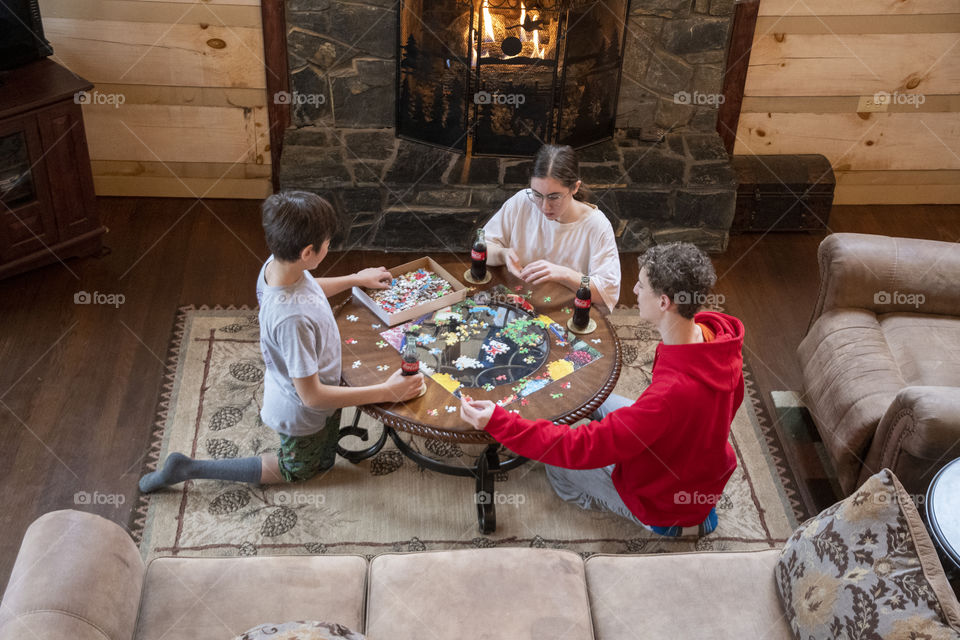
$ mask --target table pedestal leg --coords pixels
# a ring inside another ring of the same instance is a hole
[[[496,511],[494,501],[494,477],[493,472],[500,470],[500,463],[497,444],[489,444],[477,461],[476,489],[475,498],[479,528],[482,533],[487,534],[493,533],[496,528]]]
[[[337,449],[337,454],[354,464],[371,457],[377,454],[383,447],[386,441],[388,433],[388,427],[384,426],[383,430],[377,441],[371,446],[366,449],[355,451],[345,449],[338,444]],[[364,442],[369,441],[369,434],[368,429],[359,427],[358,425],[361,413],[360,408],[356,409],[352,424],[348,427],[341,428],[339,434],[339,440],[346,436],[357,436]]]

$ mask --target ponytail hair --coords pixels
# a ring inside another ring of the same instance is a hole
[[[535,156],[531,173],[531,178],[553,178],[569,189],[573,189],[580,179],[579,164],[575,150],[570,145],[555,145],[547,144],[542,146]],[[591,193],[582,183],[574,197],[577,201],[589,202]]]

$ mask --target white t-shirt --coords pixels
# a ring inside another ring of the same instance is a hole
[[[548,220],[529,199],[524,191],[520,191],[505,202],[501,208],[484,226],[487,244],[515,249],[522,265],[541,259],[570,268],[589,276],[603,298],[603,303],[612,311],[619,298],[621,276],[619,255],[612,226],[602,212],[591,204],[591,211],[576,222],[564,223]]]
[[[258,277],[257,295],[260,306],[259,316],[261,349],[266,367],[261,418],[265,424],[282,434],[296,436],[313,434],[324,428],[327,418],[335,409],[315,409],[304,405],[291,379],[319,375],[320,382],[327,385],[339,386],[341,373],[341,351],[339,330],[324,291],[307,270],[297,282],[287,286],[270,286],[265,281],[266,267],[274,259],[272,255],[263,266]]]

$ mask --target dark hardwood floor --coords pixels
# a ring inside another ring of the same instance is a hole
[[[0,282],[0,564],[0,584],[5,584],[25,529],[37,516],[55,509],[76,508],[95,512],[121,524],[127,524],[153,419],[172,324],[179,305],[255,305],[254,281],[265,255],[257,202],[213,200],[202,202],[168,199],[100,198],[101,219],[111,230],[104,240],[111,250],[107,256],[58,263]],[[799,389],[801,385],[795,349],[806,329],[818,287],[816,251],[823,234],[774,234],[733,237],[727,252],[714,257],[726,309],[743,320],[747,328],[745,353],[768,406],[770,389]],[[960,207],[913,206],[909,207],[835,207],[831,217],[831,229],[956,241],[960,238]],[[367,252],[331,254],[320,270],[338,276],[375,263],[389,266],[410,258]],[[624,255],[623,303],[629,303],[637,269],[634,255]],[[76,293],[124,296],[122,305],[75,304]],[[447,256],[440,261],[446,265],[461,263],[462,256]],[[91,496],[91,504],[77,504],[79,491]]]

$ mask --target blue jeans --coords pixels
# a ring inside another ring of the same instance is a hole
[[[584,509],[612,512],[642,526],[646,526],[635,517],[626,506],[613,484],[611,475],[615,465],[594,469],[580,470],[567,469],[545,464],[547,478],[557,495],[564,500],[575,504]],[[596,421],[617,409],[632,405],[634,401],[619,395],[613,394],[590,416]]]

